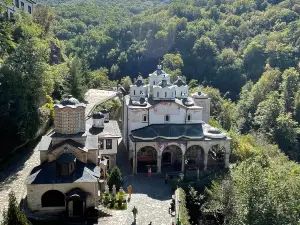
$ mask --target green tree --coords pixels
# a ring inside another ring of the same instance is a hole
[[[117,190],[119,190],[120,186],[121,188],[124,182],[120,169],[116,166],[112,168],[109,174],[107,181],[110,188],[110,189],[115,185]]]
[[[66,82],[67,87],[67,91],[65,92],[68,92],[76,98],[80,99],[78,100],[83,100],[85,91],[86,91],[85,83],[83,75],[84,71],[83,70],[83,65],[81,59],[77,57],[76,57],[72,59],[71,60],[69,64],[70,73],[67,79],[67,84]]]
[[[285,70],[282,76],[283,80],[280,87],[282,99],[284,106],[285,110],[288,112],[293,112],[295,104],[294,105],[295,99],[295,95],[296,93],[299,89],[299,73],[294,69],[296,68],[291,68],[286,70]]]
[[[274,129],[276,125],[276,120],[279,115],[282,111],[282,105],[280,101],[279,95],[280,94],[276,91],[271,93],[266,97],[268,98],[260,103],[259,103],[255,116],[254,120],[257,125],[259,126],[258,129],[272,138],[274,134]]]
[[[300,159],[299,148],[299,144],[297,138],[297,136],[299,132],[299,128],[297,127],[298,123],[292,119],[292,117],[291,113],[288,113],[284,114],[280,114],[276,120],[275,133],[275,139],[278,144],[278,145],[283,151],[287,152],[289,156],[293,159],[298,160]]]
[[[178,54],[165,54],[162,62],[163,68],[168,68],[168,69],[173,71],[174,70],[179,69],[181,70],[183,68],[184,64],[182,59],[180,55]]]
[[[9,202],[8,209],[3,211],[3,220],[1,223],[1,225],[29,225],[29,224],[25,215],[20,209],[18,205],[17,200],[13,191],[12,190],[9,194]]]
[[[131,84],[132,86],[132,81],[130,77],[128,76],[124,77],[123,77],[120,82],[121,86],[124,88],[127,93],[129,93],[130,87]]]

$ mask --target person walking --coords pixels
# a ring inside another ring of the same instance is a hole
[[[151,167],[149,167],[148,170],[148,177],[152,176],[151,175]]]
[[[168,182],[168,174],[166,172],[165,179],[165,184],[169,183]]]
[[[135,205],[132,211],[134,219],[134,222],[136,222],[136,216],[138,212],[137,207],[136,209]]]

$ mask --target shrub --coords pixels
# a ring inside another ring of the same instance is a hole
[[[123,184],[123,178],[121,172],[118,167],[113,167],[109,174],[108,179],[108,184],[111,190],[114,184],[115,185],[117,190],[119,190],[119,189]]]
[[[180,220],[182,225],[190,225],[189,219],[190,219],[189,213],[187,208],[186,205],[186,195],[183,189],[181,188],[178,189],[179,193],[179,197],[181,201],[180,210],[179,215],[180,213]]]
[[[4,225],[29,225],[27,221],[27,219],[25,215],[19,208],[14,192],[13,191],[9,193],[9,203],[8,210],[3,212],[3,220],[1,224]]]

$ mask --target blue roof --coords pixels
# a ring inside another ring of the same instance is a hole
[[[138,129],[131,131],[131,137],[134,141],[145,140],[177,140],[181,139],[186,140],[191,140],[189,139],[197,140],[202,139],[204,136],[203,132],[202,123],[197,123],[199,124],[154,124]]]
[[[55,161],[37,166],[31,172],[27,179],[27,184],[49,184],[70,183],[74,183],[93,182],[97,182],[97,178],[101,177],[100,176],[100,168],[97,166],[93,164],[88,163],[88,164],[83,163],[78,160],[76,162],[76,167],[75,171],[72,175],[68,176],[57,176],[56,171],[56,163]]]

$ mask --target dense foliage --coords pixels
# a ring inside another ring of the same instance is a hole
[[[14,192],[10,192],[9,195],[9,200],[8,209],[3,211],[3,221],[1,221],[1,225],[29,225],[28,221],[24,213],[20,210],[19,205],[15,196]]]
[[[124,182],[121,171],[120,170],[116,165],[115,167],[113,167],[110,171],[107,179],[107,183],[110,189],[112,189],[113,185],[117,186],[116,187],[116,190],[119,190],[122,186]]]
[[[164,2],[135,0],[137,1],[114,0],[116,1],[93,1],[89,2],[71,1],[61,4],[54,4],[57,13],[56,24],[54,28],[55,35],[65,43],[67,54],[76,53],[88,59],[91,68],[107,68],[112,79],[120,79],[125,75],[129,75],[132,79],[140,73],[145,76],[154,70],[159,61],[164,61],[163,66],[172,74],[183,74],[189,79],[195,79],[220,89],[222,93],[228,92],[232,99],[236,100],[243,85],[249,80],[256,82],[260,77],[268,63],[271,68],[277,67],[281,71],[297,65],[299,58],[299,15],[300,1],[261,1],[257,0],[237,1],[196,0],[172,1],[169,5]]]

